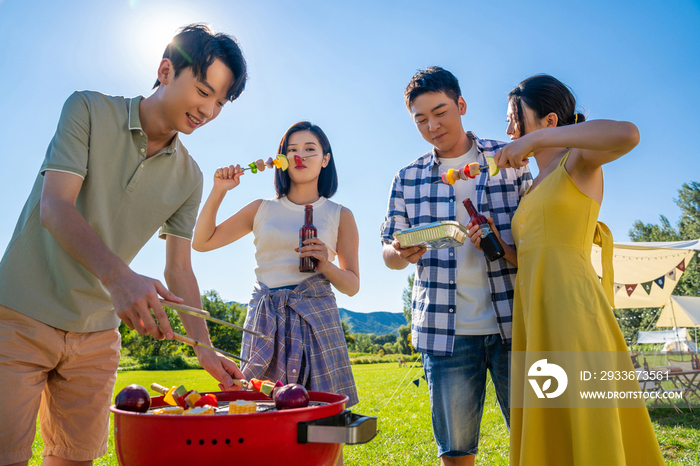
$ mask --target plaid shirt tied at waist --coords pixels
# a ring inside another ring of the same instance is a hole
[[[312,390],[345,394],[349,397],[348,407],[358,403],[358,398],[336,301],[329,282],[321,273],[306,279],[294,289],[283,289],[271,290],[260,282],[256,282],[244,326],[249,329],[273,338],[273,341],[264,340],[247,333],[243,334],[241,356],[251,362],[242,366],[242,370],[248,380],[252,378],[290,383],[299,383]]]

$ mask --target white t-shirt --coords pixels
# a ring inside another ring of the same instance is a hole
[[[305,222],[305,205],[296,205],[284,197],[278,199],[263,200],[255,216],[253,225],[254,241],[256,249],[255,256],[257,264],[255,270],[257,280],[269,288],[296,285],[315,274],[299,272],[299,254],[293,250],[299,247],[299,230]],[[342,206],[322,197],[312,205],[313,207],[313,223],[317,230],[318,238],[325,243],[328,249],[328,261],[333,262],[336,256],[339,223]]]
[[[484,254],[479,250],[467,239],[463,246],[455,248],[457,265],[456,276],[456,305],[457,309],[455,334],[460,335],[486,335],[499,333],[496,316],[491,297]],[[456,221],[465,226],[469,223],[470,219],[466,209],[462,204],[463,200],[469,197],[476,206],[476,179],[460,180],[453,185],[455,193],[455,205]],[[471,149],[464,155],[454,158],[437,158],[446,170],[462,168],[469,163],[477,161],[477,152],[476,143],[472,141]]]

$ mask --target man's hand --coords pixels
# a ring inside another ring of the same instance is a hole
[[[397,251],[398,255],[403,259],[409,262],[415,265],[427,250],[425,247],[413,246],[406,248],[402,248],[398,240],[394,240],[392,243],[393,248]]]
[[[180,303],[184,300],[173,294],[158,280],[140,275],[127,268],[126,270],[118,272],[115,278],[109,281],[106,285],[111,297],[117,316],[130,328],[134,329],[140,334],[149,334],[154,338],[158,340],[173,338],[173,334],[168,318],[159,301],[159,295],[167,300]],[[161,328],[160,330],[149,310],[152,309]]]
[[[245,379],[244,375],[240,370],[235,362],[222,355],[208,348],[197,346],[195,349],[200,365],[220,383],[218,385],[221,391],[235,391],[241,388],[233,384],[233,378],[240,379]]]

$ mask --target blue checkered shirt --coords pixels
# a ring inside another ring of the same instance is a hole
[[[412,344],[416,350],[436,356],[448,356],[452,354],[455,334],[456,308],[456,284],[457,266],[454,247],[427,251],[417,263],[412,294]],[[434,151],[426,154],[399,171],[393,179],[386,218],[381,227],[381,238],[384,243],[392,243],[394,232],[439,221],[456,220],[455,208],[463,208],[455,202],[455,194],[452,186],[440,182],[443,169]],[[476,180],[476,209],[485,216],[492,218],[503,240],[512,246],[511,221],[521,198],[533,181],[527,166],[519,169],[502,169],[492,178],[485,169]],[[504,259],[491,262],[485,259],[489,285],[500,334],[507,343],[511,338],[513,287],[518,270]],[[479,139],[470,131],[466,135],[477,144],[478,153],[477,160],[481,166],[487,165],[486,156],[492,156],[507,143],[491,140]]]

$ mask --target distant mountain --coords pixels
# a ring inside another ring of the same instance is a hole
[[[381,311],[365,313],[354,312],[343,308],[339,308],[341,320],[345,321],[348,325],[351,333],[360,333],[382,335],[392,333],[398,336],[398,328],[406,323],[403,313],[396,313]]]

